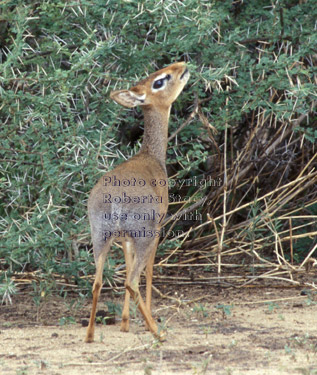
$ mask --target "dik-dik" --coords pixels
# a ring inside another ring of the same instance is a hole
[[[91,191],[88,202],[88,210],[96,269],[96,274],[93,286],[93,301],[90,319],[85,342],[92,342],[94,338],[94,325],[98,298],[102,287],[102,276],[105,259],[113,241],[121,243],[123,248],[126,263],[125,300],[122,314],[121,331],[127,332],[129,328],[129,300],[131,295],[143,316],[147,327],[157,339],[163,339],[163,333],[158,331],[158,327],[151,314],[151,291],[154,260],[159,240],[161,224],[168,208],[168,179],[166,169],[166,155],[168,131],[168,123],[171,106],[183,89],[189,78],[189,73],[184,62],[179,62],[171,65],[152,74],[128,90],[120,90],[111,92],[110,97],[118,103],[129,108],[141,105],[144,116],[144,132],[143,143],[138,153],[131,158],[103,176]],[[146,302],[144,303],[139,290],[139,278],[146,267]]]

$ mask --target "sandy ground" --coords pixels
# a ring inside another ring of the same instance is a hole
[[[11,375],[31,375],[36,374],[59,375],[108,374],[143,374],[147,375],[186,374],[260,375],[292,374],[317,375],[317,294],[301,295],[301,290],[296,288],[285,288],[275,289],[259,288],[218,290],[214,287],[209,290],[188,288],[182,291],[178,300],[162,299],[154,293],[153,315],[162,320],[167,328],[167,340],[162,344],[154,340],[150,333],[145,331],[143,322],[138,313],[131,321],[129,334],[120,332],[120,317],[117,317],[115,325],[96,325],[95,343],[87,344],[83,342],[86,330],[82,325],[82,318],[86,318],[90,310],[90,302],[87,298],[81,307],[59,297],[51,297],[38,309],[28,294],[20,295],[15,298],[12,305],[0,306],[0,374]],[[106,302],[112,298],[110,293],[103,293],[99,308],[104,308]]]

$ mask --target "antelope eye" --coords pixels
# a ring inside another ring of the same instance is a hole
[[[153,88],[155,89],[158,89],[162,87],[164,83],[164,79],[158,79],[160,80],[156,80],[153,84]]]

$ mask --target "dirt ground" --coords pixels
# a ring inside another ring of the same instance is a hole
[[[154,340],[150,333],[145,331],[142,319],[138,313],[132,315],[129,334],[120,332],[120,316],[116,316],[116,325],[96,325],[95,342],[91,344],[84,344],[86,328],[82,326],[82,319],[89,315],[91,303],[90,299],[84,299],[81,305],[70,298],[49,297],[38,308],[29,293],[24,292],[14,297],[12,305],[0,306],[0,374],[11,375],[29,375],[36,374],[59,375],[108,374],[143,374],[147,375],[186,374],[256,375],[292,374],[317,375],[317,295],[313,292],[308,294],[299,288],[271,288],[259,287],[235,289],[224,289],[187,286],[178,289],[177,296],[171,291],[167,294],[176,299],[162,299],[157,293],[153,293],[153,315],[164,322],[167,332],[167,340],[161,344]],[[110,291],[103,291],[98,307],[102,310],[113,297]],[[122,296],[114,299],[115,303],[124,301]]]

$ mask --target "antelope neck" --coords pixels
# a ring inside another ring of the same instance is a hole
[[[166,155],[168,132],[168,124],[171,106],[165,107],[154,108],[150,106],[143,106],[144,122],[144,130],[143,143],[140,152],[149,154],[157,159],[165,170]]]

